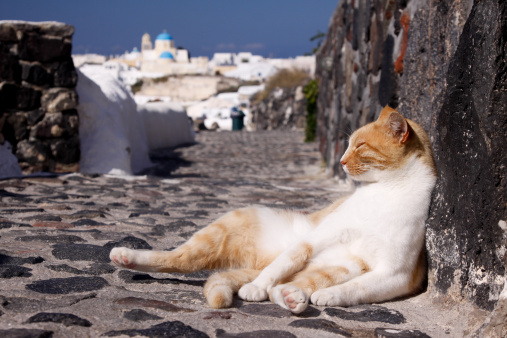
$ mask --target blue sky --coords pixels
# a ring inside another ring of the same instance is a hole
[[[327,32],[329,21],[339,0],[180,0],[176,1],[164,0],[83,0],[79,1],[67,0],[1,0],[0,5],[0,20],[55,21],[65,22],[74,26],[76,30],[73,40],[73,53],[97,53],[106,55],[120,54],[135,47],[140,48],[141,37],[146,31],[153,39],[164,30],[173,36],[176,45],[188,49],[192,56],[211,56],[216,52],[231,52],[248,51],[268,57],[294,57],[311,51],[316,43],[308,40],[319,31]]]

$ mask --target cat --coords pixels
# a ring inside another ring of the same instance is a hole
[[[248,301],[263,301],[267,299],[296,314],[305,310],[310,302],[318,306],[347,306],[385,301],[414,293],[420,289],[426,274],[424,250],[425,226],[432,192],[437,176],[435,164],[428,136],[418,124],[404,117],[391,107],[385,107],[377,120],[355,131],[349,138],[349,145],[341,160],[344,171],[354,180],[363,183],[350,195],[340,199],[324,209],[310,214],[259,207],[239,209],[226,214],[211,224],[197,232],[184,244],[172,251],[147,251],[124,248],[113,248],[110,254],[112,262],[121,267],[148,272],[188,273],[205,269],[221,269],[207,280],[203,291],[211,308],[231,307],[235,292],[242,299]]]

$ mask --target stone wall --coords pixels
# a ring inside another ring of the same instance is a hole
[[[429,260],[429,290],[437,295],[446,295],[455,299],[469,299],[480,307],[490,310],[507,300],[507,290],[499,297],[505,282],[507,214],[506,148],[507,144],[507,94],[506,90],[507,70],[507,2],[500,0],[477,1],[459,0],[409,0],[405,1],[371,0],[342,0],[339,4],[331,20],[326,40],[317,54],[317,72],[319,80],[319,97],[318,136],[320,149],[329,167],[337,176],[345,177],[338,160],[345,150],[350,132],[375,119],[384,105],[388,104],[399,109],[402,114],[419,122],[428,132],[432,141],[438,168],[439,176],[427,225],[427,245]]]
[[[55,22],[44,22],[36,23],[16,21],[0,21],[0,95],[0,143],[7,141],[13,146],[13,150],[24,173],[31,173],[40,171],[63,172],[71,172],[78,171],[80,152],[78,129],[79,120],[76,108],[78,100],[75,90],[77,76],[71,56],[73,26]]]
[[[298,86],[294,88],[278,88],[269,93],[267,98],[259,102],[251,103],[251,125],[257,130],[271,130],[280,129],[305,128],[306,122],[306,100],[303,91],[303,86]]]

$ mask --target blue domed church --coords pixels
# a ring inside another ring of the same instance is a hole
[[[146,32],[142,38],[141,47],[142,59],[141,70],[149,72],[174,73],[181,67],[177,67],[177,65],[187,64],[190,62],[188,50],[182,49],[177,49],[175,46],[173,37],[165,31],[156,36],[153,47],[150,35]]]

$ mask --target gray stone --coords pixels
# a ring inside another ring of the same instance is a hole
[[[33,275],[29,272],[33,270],[22,266],[6,264],[8,265],[0,265],[0,278],[4,278],[23,277],[29,277]]]
[[[275,304],[268,303],[264,304],[250,304],[244,305],[239,308],[239,311],[249,314],[263,316],[274,317],[279,318],[290,317],[292,313],[288,310],[282,308]]]
[[[41,98],[42,94],[40,90],[22,86],[17,89],[16,93],[17,109],[23,110],[25,111],[37,109],[41,106]]]
[[[341,335],[341,336],[350,337],[352,336],[351,333],[347,332],[344,328],[333,322],[325,319],[299,319],[301,320],[296,320],[290,323],[289,326],[294,327],[306,328],[310,329],[321,330]]]
[[[163,318],[149,313],[141,309],[134,309],[130,311],[129,311],[124,314],[124,318],[125,318],[129,320],[139,322],[137,321],[141,321],[158,320]]]
[[[209,337],[208,335],[191,327],[186,325],[179,321],[172,321],[159,324],[146,329],[134,329],[126,330],[110,331],[103,334],[105,336],[111,337],[124,335],[133,337],[134,336],[144,336],[156,338],[171,337],[199,338]]]
[[[54,331],[35,329],[31,329],[17,328],[19,329],[14,329],[0,330],[0,336],[4,338],[52,338]]]
[[[49,150],[47,146],[41,143],[35,142],[31,142],[27,140],[23,140],[17,144],[17,149],[15,154],[19,161],[33,163],[44,163],[49,157]]]
[[[116,304],[139,307],[140,306],[148,308],[153,308],[162,310],[168,312],[195,312],[192,310],[181,307],[175,305],[167,302],[157,300],[147,299],[135,297],[127,297],[115,300]]]
[[[431,338],[428,335],[418,330],[405,330],[395,329],[377,328],[374,332],[376,337],[381,338],[397,338],[395,337],[404,338]]]
[[[101,246],[89,244],[72,244],[60,243],[53,246],[52,254],[59,259],[67,259],[73,261],[91,261],[101,263],[106,263],[110,261],[109,256],[110,249]]]
[[[235,333],[227,333],[221,329],[217,329],[216,334],[217,338],[296,338],[296,336],[290,332],[278,330],[262,330],[249,332]]]
[[[26,322],[29,323],[42,323],[47,322],[60,323],[66,326],[76,326],[89,327],[93,324],[91,322],[85,319],[79,317],[73,314],[67,313],[54,313],[42,312],[30,317]]]
[[[21,78],[22,80],[38,86],[51,86],[53,83],[53,78],[49,72],[38,62],[30,63],[26,62],[22,62],[21,65],[22,69]]]
[[[77,95],[75,91],[67,88],[57,87],[44,90],[41,100],[41,105],[43,110],[47,112],[59,112],[64,110],[75,109],[78,103]]]
[[[26,289],[36,292],[46,294],[66,294],[78,292],[85,292],[99,290],[109,285],[107,281],[100,277],[70,277],[68,278],[56,278],[45,280],[40,280],[26,285]]]
[[[364,322],[369,322],[373,321],[378,322],[382,322],[392,324],[398,324],[405,323],[406,321],[405,317],[397,311],[377,306],[371,308],[369,309],[357,312],[348,311],[336,308],[327,308],[323,311],[330,316],[334,317],[338,317],[342,319],[349,320]]]

